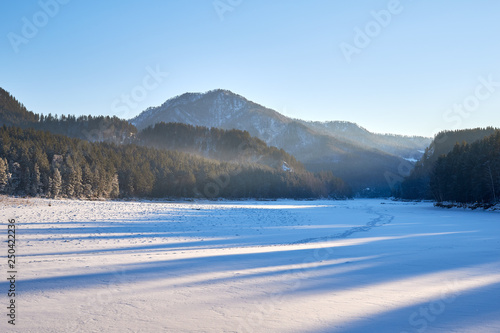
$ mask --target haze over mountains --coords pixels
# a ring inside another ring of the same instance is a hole
[[[328,136],[332,143],[341,144],[335,149],[329,151],[338,152],[349,149],[351,144],[363,149],[373,148],[402,157],[419,157],[423,154],[421,150],[426,148],[431,142],[431,138],[415,136],[406,136],[387,134],[375,134],[353,123],[344,121],[312,122],[287,117],[273,110],[260,105],[230,91],[218,89],[203,93],[187,93],[170,99],[158,107],[151,107],[129,121],[140,130],[159,122],[176,122],[199,126],[213,127],[225,129],[239,129],[248,131],[251,135],[260,138],[270,145],[283,148],[306,162],[317,157],[316,153],[329,156],[325,152],[317,152],[310,157],[306,157],[312,152],[296,154],[312,144],[311,140],[318,142],[322,136]],[[296,143],[297,137],[306,139]],[[291,145],[290,138],[295,144]]]
[[[224,185],[224,191],[217,191],[216,197],[347,197],[354,193],[361,196],[381,196],[394,195],[409,199],[455,198],[457,185],[469,191],[458,200],[493,202],[500,196],[500,161],[495,153],[499,145],[498,129],[490,127],[438,133],[432,142],[429,138],[373,133],[353,123],[340,121],[312,122],[289,118],[226,90],[215,90],[202,94],[187,93],[169,100],[159,107],[148,109],[130,121],[108,116],[41,115],[27,110],[24,105],[0,87],[0,123],[3,134],[0,138],[0,192],[22,195],[63,195],[68,197],[159,196],[200,196],[186,188],[187,183],[195,188],[208,186],[218,177],[231,177],[231,187],[219,179],[214,182]],[[67,147],[75,145],[101,153],[83,153]],[[436,165],[440,158],[440,176],[436,177]],[[60,183],[61,192],[53,191],[55,183]],[[116,184],[114,192],[111,185],[103,188],[100,184]],[[449,154],[445,160],[440,157]]]
[[[431,138],[372,133],[356,124],[342,121],[322,122],[311,122],[290,118],[229,91],[217,89],[204,93],[187,93],[170,99],[160,106],[149,108],[129,121],[140,130],[160,122],[176,122],[190,125],[244,130],[264,141],[269,145],[281,148],[293,155],[311,171],[331,170],[338,176],[344,179],[356,189],[369,188],[376,194],[389,193],[389,186],[386,175],[398,173],[398,167],[407,160],[415,161],[420,159],[425,149],[431,142]]]
[[[306,171],[301,163],[283,150],[268,146],[262,141],[241,130],[226,130],[175,123],[161,123],[137,133],[137,129],[126,121],[115,117],[103,116],[45,116],[29,111],[8,92],[0,88],[0,194],[74,198],[86,199],[128,197],[239,198],[344,198],[352,196],[351,188],[330,172],[313,173]]]

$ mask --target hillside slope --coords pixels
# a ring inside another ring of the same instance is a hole
[[[437,134],[432,142],[426,150],[423,156],[416,164],[410,175],[405,179],[401,185],[401,189],[396,195],[405,199],[433,199],[434,197],[431,192],[430,185],[430,179],[439,157],[447,154],[451,152],[457,144],[471,144],[495,133],[496,129],[492,127],[480,128],[461,130],[449,131],[444,131]]]
[[[59,117],[49,114],[45,116],[27,110],[26,107],[7,91],[0,87],[0,125],[15,126],[22,128],[30,128],[47,131],[52,133],[85,140],[93,142],[96,141],[101,141],[117,143],[125,143],[130,141],[137,131],[135,127],[126,121],[116,117],[104,116],[83,116],[77,117],[69,115],[63,115]]]
[[[142,145],[163,149],[180,151],[222,161],[240,163],[256,163],[278,169],[293,171],[304,171],[304,166],[293,157],[282,149],[278,149],[275,147],[269,147],[266,143],[259,139],[251,136],[248,132],[239,130],[225,130],[200,126],[195,126],[178,123],[165,123],[161,122],[144,129],[138,133],[137,142]]]

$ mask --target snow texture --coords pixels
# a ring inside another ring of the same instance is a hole
[[[3,217],[3,234],[5,240],[7,217],[17,220],[18,285],[16,326],[7,325],[5,313],[0,325],[0,332],[402,332],[500,332],[500,221],[498,212],[435,208],[431,203],[408,203],[377,200],[323,201],[159,202],[98,202],[34,199],[12,199],[4,197],[0,203]],[[7,281],[3,280],[0,284],[5,312]],[[1,271],[6,272],[5,256]]]

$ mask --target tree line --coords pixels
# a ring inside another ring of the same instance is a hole
[[[0,194],[76,198],[158,197],[242,198],[312,198],[325,197],[344,198],[352,195],[348,186],[330,173],[291,172],[255,163],[237,163],[212,160],[180,152],[141,146],[134,144],[118,144],[107,142],[93,142],[33,129],[22,129],[18,127],[8,127],[4,125],[0,129]]]
[[[465,142],[455,145],[451,152],[446,155],[441,155],[436,162],[430,178],[430,188],[434,198],[439,202],[446,201],[450,201],[460,203],[475,203],[490,204],[497,203],[500,198],[500,131],[496,131],[495,133],[481,140],[469,144]]]
[[[127,121],[114,116],[85,116],[63,115],[59,116],[50,114],[46,115],[41,115],[27,110],[25,106],[4,89],[0,88],[0,124],[10,126],[14,126],[22,128],[31,128],[48,131],[55,134],[59,134],[89,141],[101,141],[119,143],[130,143],[137,133],[137,129]]]
[[[457,144],[461,145],[470,144],[477,142],[487,137],[495,134],[498,130],[492,127],[486,128],[479,128],[462,130],[448,131],[443,131],[437,134],[431,144],[425,151],[421,159],[415,165],[409,176],[404,179],[400,186],[396,188],[393,195],[399,198],[414,200],[417,199],[441,200],[431,188],[431,178],[435,170],[437,161],[440,157],[445,156],[455,149]],[[450,169],[449,172],[455,172]]]

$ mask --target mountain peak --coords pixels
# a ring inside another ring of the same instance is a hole
[[[232,118],[237,118],[258,105],[251,102],[242,96],[225,89],[216,89],[201,93],[185,93],[169,99],[160,106],[147,109],[136,117],[129,121],[140,129],[145,128],[159,122],[176,122],[199,126],[217,127],[225,129],[231,129],[236,128],[232,122]]]
[[[187,92],[176,96],[169,99],[161,105],[169,104],[167,103],[178,100],[185,101],[189,101],[196,100],[202,98],[210,98],[218,96],[225,97],[231,97],[245,99],[244,97],[226,89],[221,89],[220,88],[216,89],[210,90],[203,93],[199,92]]]
[[[210,91],[205,92],[206,95],[215,94],[230,96],[234,96],[243,97],[239,95],[232,92],[232,91],[225,89],[217,88],[219,89],[208,90]]]

